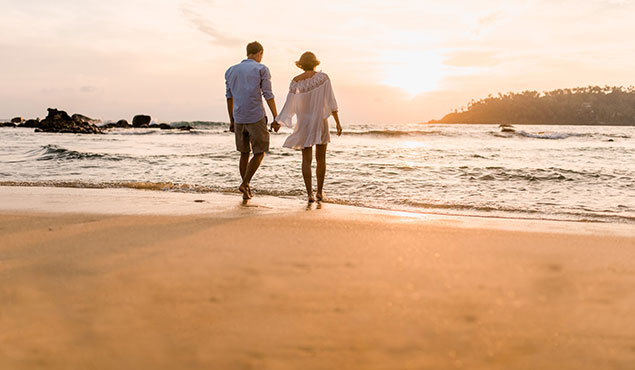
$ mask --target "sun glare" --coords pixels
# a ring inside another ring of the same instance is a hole
[[[411,52],[394,51],[384,53],[383,57],[384,75],[383,83],[387,85],[397,87],[402,89],[410,95],[415,95],[426,92],[433,91],[439,88],[439,84],[443,73],[443,60],[441,56],[431,52]]]

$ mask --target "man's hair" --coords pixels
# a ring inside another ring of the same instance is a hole
[[[257,54],[258,53],[263,50],[265,49],[263,47],[259,42],[255,41],[250,43],[249,43],[246,48],[247,55]]]

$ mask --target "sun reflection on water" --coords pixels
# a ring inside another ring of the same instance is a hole
[[[401,142],[401,148],[411,149],[413,149],[425,147],[429,146],[425,143],[420,141],[405,141]]]

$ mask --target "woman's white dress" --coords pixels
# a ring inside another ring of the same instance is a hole
[[[318,71],[313,77],[296,82],[291,80],[288,96],[285,104],[280,113],[276,118],[276,121],[294,129],[292,134],[285,141],[283,146],[287,148],[301,149],[318,144],[326,144],[330,142],[330,137],[328,123],[328,118],[333,111],[337,111],[337,104],[328,74]],[[294,115],[298,117],[295,126],[292,121]]]

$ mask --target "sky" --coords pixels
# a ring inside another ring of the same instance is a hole
[[[279,111],[285,100],[290,79],[302,72],[293,64],[305,50],[313,51],[322,62],[318,69],[330,74],[343,122],[387,124],[425,122],[467,105],[470,100],[501,92],[553,89],[593,85],[635,86],[635,21],[635,0],[533,0],[499,1],[490,0],[402,1],[346,0],[313,2],[277,0],[263,1],[163,0],[0,0],[0,119],[22,116],[26,118],[45,117],[48,106],[105,120],[129,119],[136,114],[150,114],[156,122],[203,120],[228,122],[224,92],[224,71],[245,58],[245,44],[256,39],[265,47],[263,63],[270,68]]]

